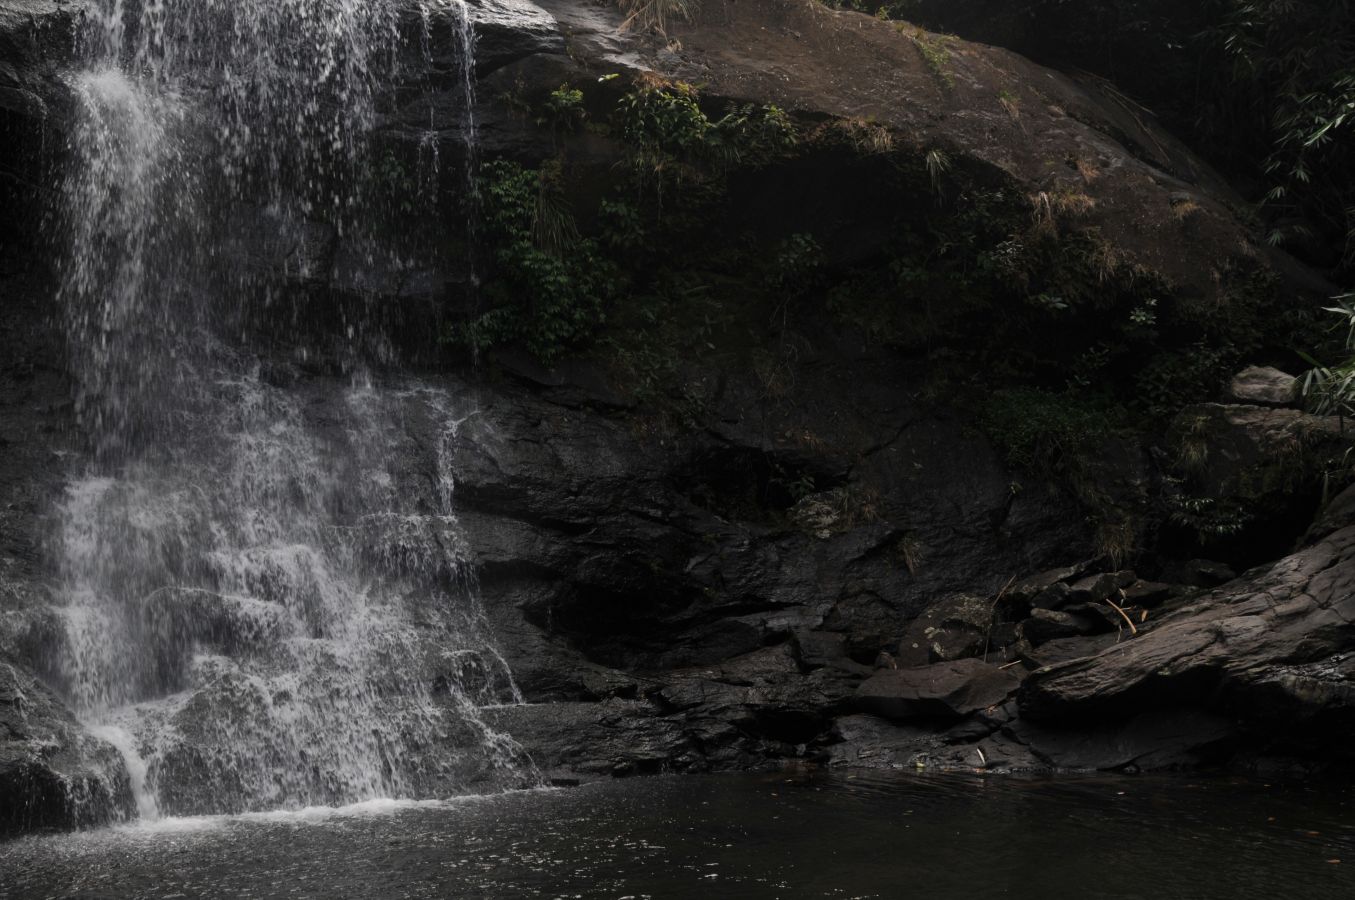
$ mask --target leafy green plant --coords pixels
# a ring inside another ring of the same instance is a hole
[[[1188,403],[1214,398],[1227,375],[1235,354],[1226,349],[1201,341],[1180,350],[1163,350],[1149,358],[1134,379],[1133,396],[1134,406],[1151,417],[1159,419],[1171,416]]]
[[[1172,522],[1190,529],[1202,538],[1221,538],[1234,535],[1242,531],[1254,518],[1238,501],[1227,499],[1222,500],[1205,497],[1193,497],[1181,495],[1168,497],[1169,517]]]
[[[1078,463],[1078,457],[1094,449],[1112,434],[1112,411],[1097,403],[1067,394],[1056,394],[1035,388],[1015,388],[997,391],[983,406],[981,420],[984,429],[1003,452],[1008,463],[1019,468],[1046,473],[1065,471]]]
[[[778,107],[746,105],[732,107],[723,117],[713,122],[700,107],[698,91],[684,82],[649,81],[623,97],[618,106],[621,136],[631,148],[633,168],[644,180],[661,183],[668,181],[700,181],[736,165],[761,165],[794,148],[799,138],[789,116]]]
[[[501,160],[484,164],[479,178],[484,211],[483,235],[492,248],[494,270],[484,294],[490,309],[455,328],[451,339],[477,350],[520,339],[543,362],[552,363],[568,349],[588,339],[604,321],[604,302],[615,290],[616,271],[591,240],[580,237],[561,189],[559,164],[545,166],[541,171],[527,169],[515,163]]]
[[[1143,302],[1130,311],[1129,321],[1131,325],[1138,328],[1150,328],[1157,324],[1157,317],[1156,308],[1159,301],[1155,298],[1145,298]]]
[[[1355,117],[1355,10],[1349,0],[1223,0],[1223,20],[1210,34],[1225,47],[1233,63],[1232,76],[1238,90],[1247,92],[1269,122],[1274,148],[1264,167],[1274,184],[1266,198],[1276,224],[1270,236],[1275,243],[1319,232],[1340,237],[1348,266],[1355,260],[1355,143],[1351,140]]]
[[[765,278],[768,290],[775,296],[785,299],[799,296],[811,290],[820,282],[825,260],[823,249],[811,234],[796,233],[783,240],[778,247]]]
[[[1333,297],[1337,305],[1323,308],[1341,318],[1338,327],[1345,327],[1344,348],[1348,355],[1347,359],[1332,366],[1325,366],[1309,355],[1303,354],[1313,367],[1304,376],[1301,383],[1302,392],[1310,409],[1316,413],[1348,417],[1355,413],[1355,293]]]
[[[588,117],[584,105],[584,96],[582,91],[564,84],[549,94],[542,106],[542,113],[538,118],[538,124],[550,125],[553,135],[571,134]]]

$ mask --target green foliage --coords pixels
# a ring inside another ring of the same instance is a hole
[[[1165,419],[1189,403],[1212,399],[1217,396],[1219,388],[1231,372],[1230,367],[1236,358],[1234,353],[1201,341],[1180,350],[1163,350],[1153,355],[1136,375],[1134,382],[1134,405],[1152,418]]]
[[[559,167],[547,167],[538,172],[503,160],[483,165],[479,183],[484,207],[483,231],[494,249],[494,270],[485,290],[490,309],[454,331],[453,339],[477,350],[519,339],[542,361],[550,363],[591,336],[603,322],[605,302],[616,290],[616,271],[600,253],[594,241],[580,237],[561,189]]]
[[[687,83],[645,85],[623,97],[618,106],[622,137],[632,148],[637,157],[655,167],[670,159],[688,160],[700,156],[713,126],[699,106],[697,90]]]
[[[728,247],[711,249],[709,213],[726,197],[724,177],[734,169],[761,165],[793,150],[799,137],[787,113],[773,106],[736,105],[715,121],[700,106],[694,87],[651,79],[620,98],[614,120],[615,132],[629,152],[631,178],[619,181],[615,195],[601,200],[594,215],[585,216],[588,234],[580,228],[567,191],[567,152],[533,170],[504,160],[484,165],[479,182],[482,220],[477,238],[486,245],[492,266],[484,275],[480,314],[456,327],[451,339],[477,350],[507,342],[520,342],[547,364],[590,342],[615,310],[612,301],[626,289],[628,311],[657,306],[682,319],[667,272],[690,254],[701,253],[702,265],[711,265]],[[586,119],[583,92],[564,84],[537,105],[536,123],[560,139]],[[624,351],[643,381],[655,381],[656,373],[672,371],[665,357],[627,340]],[[636,325],[649,334],[653,323]]]
[[[780,244],[765,277],[766,288],[774,296],[784,299],[802,296],[821,284],[825,259],[824,252],[812,235],[796,233],[783,240]]]
[[[661,188],[664,184],[701,182],[720,176],[733,166],[763,165],[793,149],[799,139],[788,115],[776,106],[735,106],[722,118],[712,121],[700,107],[697,90],[687,83],[646,83],[622,98],[617,108],[621,135],[631,149],[633,170],[641,182]]]
[[[1256,517],[1237,500],[1173,495],[1167,498],[1170,521],[1189,529],[1202,539],[1225,538],[1240,532]]]
[[[1102,404],[1069,394],[1056,394],[1036,388],[1012,388],[995,392],[982,406],[980,421],[985,431],[1003,452],[1008,463],[1014,467],[1045,474],[1064,472],[1077,468],[1082,456],[1095,450],[1114,433],[1112,426],[1119,414]]]
[[[1266,199],[1276,224],[1271,236],[1275,243],[1316,233],[1343,244],[1345,265],[1355,264],[1355,143],[1351,137],[1355,119],[1355,4],[1345,0],[1220,0],[1224,20],[1210,35],[1225,47],[1233,63],[1232,74],[1237,90],[1247,92],[1269,123],[1274,149],[1264,165],[1274,184]]]
[[[617,310],[606,340],[608,352],[631,390],[637,398],[674,416],[684,425],[693,424],[699,417],[703,401],[683,385],[671,392],[683,363],[715,351],[714,341],[732,328],[731,307],[713,291],[713,286],[690,273],[662,271],[649,291],[631,297]]]
[[[1302,382],[1302,392],[1310,409],[1318,414],[1349,416],[1355,413],[1355,294],[1345,294],[1334,298],[1337,305],[1325,308],[1340,319],[1337,327],[1344,328],[1344,339],[1343,343],[1346,359],[1332,366],[1325,366],[1311,357],[1307,357],[1314,366],[1304,376]]]
[[[541,116],[537,120],[539,124],[548,125],[556,135],[572,133],[588,117],[584,105],[584,96],[582,91],[562,84],[558,89],[552,91],[543,104]]]

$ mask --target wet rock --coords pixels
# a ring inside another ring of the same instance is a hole
[[[1044,592],[1062,585],[1081,576],[1085,570],[1080,566],[1055,568],[1023,579],[1007,590],[1004,596],[1016,603],[1029,603]]]
[[[1121,589],[1133,583],[1137,579],[1132,572],[1117,572],[1089,576],[1070,585],[1069,600],[1074,603],[1099,603],[1116,596]]]
[[[1112,770],[1133,766],[1144,771],[1193,766],[1217,760],[1226,753],[1239,730],[1227,718],[1198,709],[1148,710],[1121,722],[1065,729],[1047,727],[1022,719],[1004,729],[1009,734],[1054,768],[1066,770]]]
[[[1043,590],[1032,599],[1030,605],[1030,609],[1059,610],[1070,603],[1072,598],[1072,589],[1067,583],[1057,583]]]
[[[1187,561],[1173,563],[1164,568],[1163,575],[1166,579],[1174,583],[1197,588],[1213,588],[1224,584],[1236,577],[1234,570],[1225,563],[1202,559],[1194,559]]]
[[[1018,623],[1006,623],[994,624],[988,634],[988,650],[1001,650],[1009,647],[1016,643],[1021,636]]]
[[[913,767],[920,757],[924,758],[944,744],[934,729],[926,726],[899,724],[877,716],[865,714],[842,716],[833,722],[831,735],[833,742],[826,750],[827,765],[857,768],[894,768]]]
[[[848,643],[845,635],[834,633],[800,630],[794,635],[794,648],[797,660],[805,668],[811,669],[828,666],[859,677],[869,677],[877,667],[866,666],[851,659],[848,654]],[[883,667],[893,668],[892,664]]]
[[[1224,403],[1249,404],[1277,408],[1298,407],[1300,403],[1300,387],[1298,379],[1272,367],[1250,366],[1235,375],[1224,392],[1222,399]]]
[[[1107,602],[1105,603],[1089,603],[1070,606],[1064,610],[1084,625],[1084,634],[1100,634],[1128,629],[1125,617]]]
[[[1094,656],[1117,643],[1117,636],[1113,634],[1059,638],[1043,642],[1038,648],[1028,645],[1020,655],[1026,664],[1037,669],[1051,666],[1071,660]]]
[[[992,602],[972,595],[959,595],[942,601],[930,607],[914,620],[898,647],[895,659],[903,667],[956,660],[981,654],[988,642],[988,633],[992,623]]]
[[[1148,608],[1154,608],[1179,593],[1183,590],[1178,586],[1158,582],[1140,581],[1124,589],[1123,594],[1124,603],[1129,605]]]
[[[975,743],[992,734],[1015,718],[1017,713],[1015,702],[1007,701],[1000,706],[990,707],[976,711],[961,722],[946,730],[941,739],[948,744]]]
[[[1348,525],[1355,524],[1355,486],[1351,486],[1342,491],[1320,510],[1305,536],[1305,543],[1313,543]]]
[[[120,755],[111,745],[86,733],[50,690],[14,665],[0,660],[0,836],[46,828],[65,829],[93,826],[129,818],[135,811],[129,779]]]
[[[1034,609],[1030,618],[1022,623],[1023,636],[1036,647],[1050,640],[1072,637],[1090,633],[1093,629],[1085,617],[1059,611],[1040,609]]]
[[[589,779],[666,771],[703,771],[708,765],[679,720],[666,716],[647,701],[614,699],[599,703],[563,702],[500,707],[486,712],[491,725],[514,736],[538,769],[556,776]]]
[[[1018,681],[1015,676],[974,658],[916,668],[883,671],[869,679],[856,690],[855,703],[862,710],[891,719],[944,718],[959,717],[1003,703],[1017,687]]]
[[[960,723],[944,734],[927,727],[892,722],[875,716],[862,714],[841,717],[834,722],[832,734],[834,742],[825,749],[826,763],[833,767],[970,771],[985,770],[1032,772],[1048,770],[1050,766],[1025,746],[988,722],[976,719]]]
[[[1088,722],[1157,707],[1191,707],[1232,718],[1254,733],[1265,732],[1267,743],[1299,745],[1335,756],[1350,756],[1347,739],[1335,737],[1355,724],[1355,589],[1355,527],[1344,528],[1271,566],[1224,585],[1166,616],[1152,629],[1092,657],[1061,663],[1033,674],[1023,683],[1019,702],[1023,718],[1053,725]]]

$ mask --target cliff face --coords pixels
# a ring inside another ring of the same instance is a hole
[[[279,250],[250,244],[247,212],[225,245],[242,266],[274,270],[286,296],[237,330],[272,386],[305,401],[305,421],[340,445],[346,377],[331,347],[354,309],[366,309],[417,375],[379,374],[462,399],[469,410],[447,447],[410,398],[389,420],[392,467],[409,510],[430,509],[445,466],[495,642],[529,702],[488,712],[552,778],[749,768],[794,760],[846,765],[934,765],[973,768],[1114,768],[1349,755],[1327,739],[1346,727],[1353,625],[1344,607],[1351,566],[1341,513],[1286,559],[1314,510],[1317,468],[1264,492],[1266,518],[1210,545],[1171,518],[1184,489],[1213,504],[1256,501],[1252,477],[1331,424],[1243,397],[1177,423],[1060,437],[1063,462],[1042,468],[1020,433],[1047,408],[1005,388],[1071,360],[1113,358],[1068,378],[1145,385],[1138,354],[1175,361],[1215,350],[1215,313],[1245,331],[1263,302],[1291,306],[1293,285],[1321,285],[1256,242],[1227,186],[1143,115],[1105,92],[1002,51],[796,0],[712,4],[665,39],[624,30],[614,9],[562,0],[486,0],[469,8],[479,38],[473,130],[462,102],[455,22],[436,18],[375,126],[396,158],[432,139],[443,150],[436,212],[378,230],[411,266],[397,273],[353,265],[332,223],[313,222],[315,241]],[[696,82],[706,109],[777,105],[807,134],[844,135],[729,174],[694,229],[774,255],[789,237],[811,233],[824,258],[812,274],[781,276],[767,308],[744,258],[719,270],[709,244],[649,267],[699,271],[697,288],[747,300],[747,318],[683,319],[684,334],[628,343],[627,297],[594,348],[547,367],[513,345],[490,350],[475,367],[454,365],[438,335],[481,310],[473,281],[507,276],[464,249],[465,135],[475,134],[473,156],[560,167],[562,188],[583,226],[632,158],[623,129],[602,125],[629,88]],[[0,490],[0,653],[5,671],[50,673],[63,627],[49,597],[51,519],[66,477],[89,459],[72,411],[47,243],[32,240],[63,162],[64,84],[80,5],[0,0],[0,124],[7,133],[0,168],[13,207],[0,260]],[[129,813],[127,777],[111,748],[86,735],[43,689],[0,691],[0,796],[31,798],[12,828],[77,824]],[[1020,276],[1038,304],[1001,310],[989,231],[1020,232],[1033,260]],[[823,304],[832,285],[871,284],[881,270],[925,286],[884,309],[855,297]],[[564,127],[540,106],[561,85],[580,85],[590,127]],[[1238,478],[1207,478],[1182,463],[1184,442],[1236,463]],[[99,804],[67,803],[92,767],[104,773]],[[410,666],[431,685],[446,677],[432,646]],[[1236,578],[1229,566],[1190,558],[1206,551],[1258,569]],[[44,725],[23,718],[41,696]],[[976,388],[971,368],[997,373]],[[980,199],[1005,211],[976,215]]]

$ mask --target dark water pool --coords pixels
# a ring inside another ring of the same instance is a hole
[[[68,836],[37,837],[0,845],[0,898],[240,898],[423,897],[716,898],[870,897],[939,900],[993,896],[1024,898],[1124,898],[1206,900],[1355,898],[1355,795],[1351,791],[1234,781],[1143,778],[1027,779],[865,775],[651,778],[434,804],[373,803],[346,809],[165,822]]]

